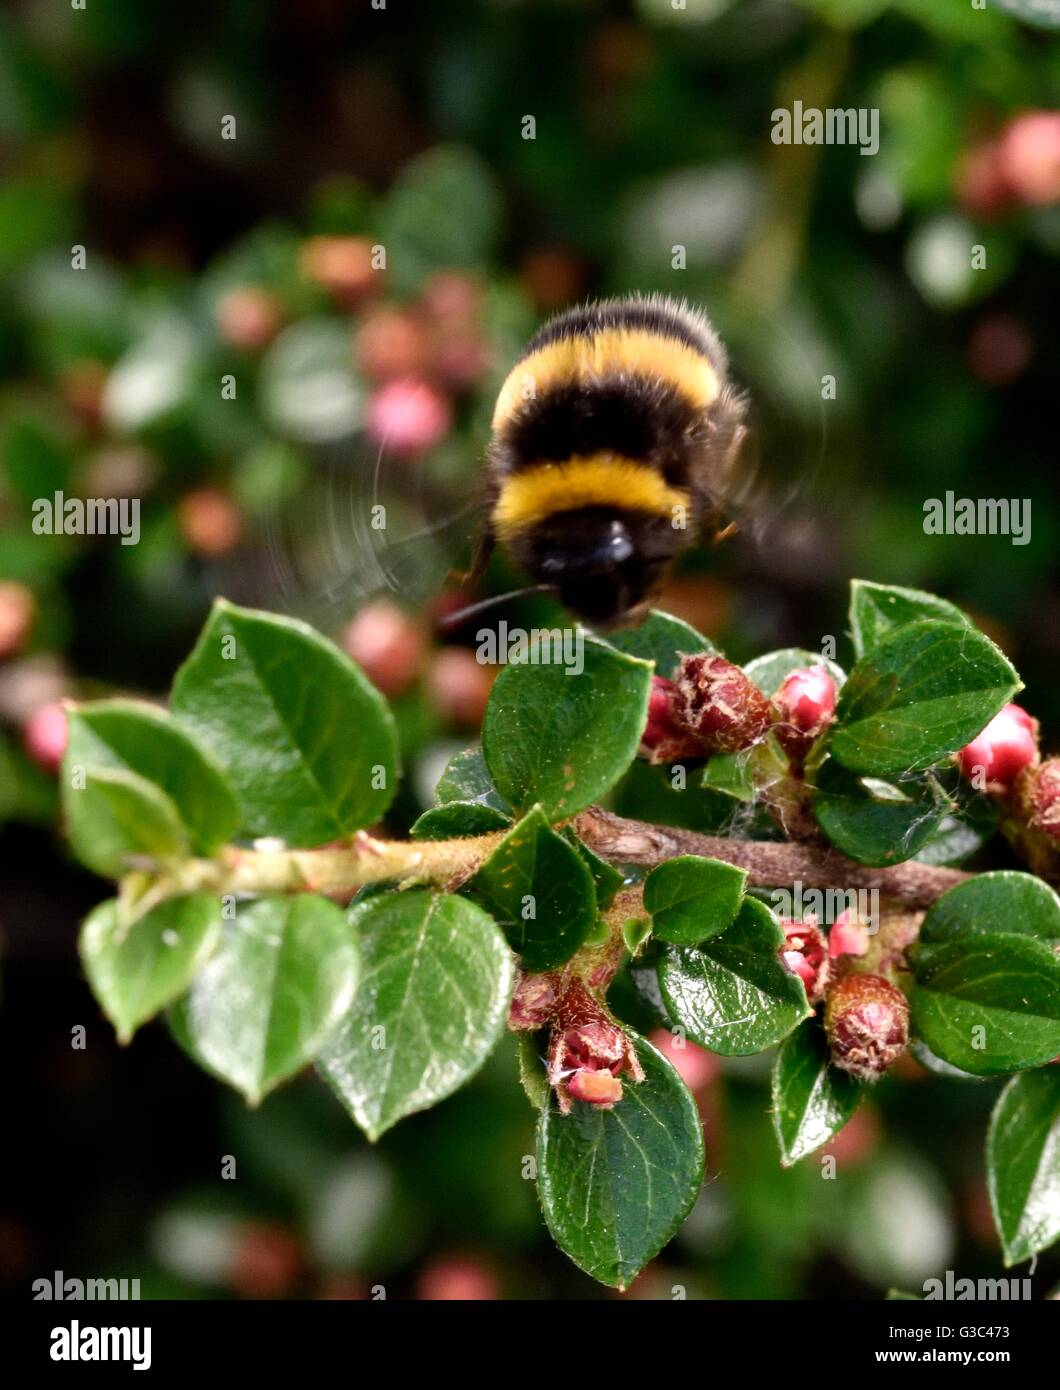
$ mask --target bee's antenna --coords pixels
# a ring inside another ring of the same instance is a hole
[[[467,620],[503,603],[537,593],[556,593],[558,587],[554,584],[539,584],[493,596],[465,607],[440,619],[437,625],[440,632],[447,633],[459,627]]]

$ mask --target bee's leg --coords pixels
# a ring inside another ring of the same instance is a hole
[[[449,579],[462,587],[477,583],[484,575],[496,545],[496,538],[487,522],[479,532],[473,548],[471,567],[466,571],[450,570]]]

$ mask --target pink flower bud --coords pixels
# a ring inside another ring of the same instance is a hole
[[[276,296],[259,287],[245,286],[231,289],[218,302],[215,313],[221,335],[232,346],[247,350],[258,350],[268,345],[279,331],[283,320],[283,308]]]
[[[387,451],[400,454],[416,454],[430,449],[442,440],[450,428],[452,415],[449,401],[425,381],[410,377],[389,381],[374,392],[366,407],[365,428],[369,437]]]
[[[793,756],[803,757],[816,738],[835,719],[836,687],[833,679],[822,663],[791,671],[772,698],[779,717],[775,730],[782,745]]]
[[[551,972],[539,974],[520,974],[509,1007],[508,1026],[511,1031],[535,1031],[549,1022],[555,1011],[558,997],[557,988],[557,977]]]
[[[0,582],[0,660],[14,655],[24,646],[30,634],[36,614],[36,601],[30,589],[16,581]]]
[[[415,682],[421,670],[425,652],[425,641],[419,626],[393,602],[383,599],[365,605],[355,615],[345,631],[342,645],[351,658],[361,667],[372,682],[387,696],[400,695]]]
[[[240,1230],[229,1275],[230,1288],[241,1297],[256,1299],[285,1297],[304,1272],[305,1255],[301,1241],[293,1231],[279,1222],[249,1222]]]
[[[367,295],[381,288],[385,277],[383,272],[374,268],[372,245],[367,238],[323,235],[309,238],[300,248],[299,265],[302,274],[323,287],[343,306],[351,307]]]
[[[689,1090],[695,1093],[707,1087],[719,1074],[720,1069],[716,1056],[694,1043],[676,1036],[669,1029],[656,1029],[648,1039],[656,1048],[674,1067]]]
[[[999,141],[992,140],[974,147],[962,157],[956,173],[956,191],[959,202],[966,211],[977,217],[994,217],[1012,206],[1012,192],[1005,175]]]
[[[217,488],[205,487],[192,490],[181,498],[177,511],[178,524],[182,537],[190,550],[200,555],[213,556],[225,554],[239,542],[243,523],[239,507],[231,497]]]
[[[68,740],[68,730],[66,714],[61,703],[53,702],[42,706],[29,716],[23,728],[23,742],[26,753],[44,771],[54,773],[59,770]]]
[[[627,1070],[635,1081],[644,1080],[644,1073],[630,1039],[614,1021],[603,1004],[592,995],[577,976],[569,978],[562,990],[555,1011],[548,1055],[548,1079],[554,1089],[561,1114],[569,1114],[572,1100],[578,1100],[604,1108],[610,1108],[622,1098],[622,1085],[618,1077]]]
[[[652,679],[647,718],[638,753],[654,764],[668,764],[706,756],[706,751],[701,741],[678,721],[676,713],[678,697],[676,686],[665,678],[655,675]]]
[[[857,920],[855,915],[849,911],[843,911],[836,919],[829,932],[828,940],[829,954],[834,959],[842,955],[861,956],[868,952],[870,941],[869,928]]]
[[[824,997],[830,974],[830,963],[827,943],[823,933],[815,924],[785,920],[780,923],[786,938],[780,953],[781,961],[790,972],[799,976],[803,981],[809,1001],[814,1004]]]
[[[480,1260],[464,1256],[451,1256],[433,1260],[421,1271],[416,1283],[416,1295],[418,1299],[428,1301],[490,1301],[500,1298],[500,1290],[495,1274]]]
[[[738,666],[719,656],[707,653],[682,657],[675,679],[676,693],[674,710],[677,721],[700,738],[708,752],[735,752],[751,746],[762,738],[770,727],[772,715],[769,703],[763,694]]]
[[[496,669],[480,663],[473,652],[464,647],[446,647],[437,651],[432,658],[428,671],[426,684],[428,699],[445,723],[467,729],[479,729],[484,717]]]
[[[430,338],[426,327],[415,314],[388,306],[380,309],[365,320],[357,330],[355,341],[355,360],[362,374],[372,381],[418,376],[427,370],[430,354]]]
[[[1032,111],[1019,116],[1012,120],[1002,135],[999,154],[1002,176],[1009,187],[1020,201],[1030,206],[1048,206],[1060,201],[1060,111]]]
[[[851,974],[841,977],[828,991],[825,1009],[825,1026],[834,1065],[865,1081],[875,1081],[902,1055],[908,1042],[909,1009],[905,996],[892,984],[878,975]]]
[[[1051,839],[1060,842],[1060,759],[1054,758],[1043,763],[1037,772],[1031,793],[1031,825]]]
[[[962,774],[970,780],[976,779],[992,791],[1004,790],[1011,785],[1023,768],[1035,762],[1038,756],[1038,722],[1018,705],[1009,702],[988,724],[977,737],[957,753],[958,765]]]

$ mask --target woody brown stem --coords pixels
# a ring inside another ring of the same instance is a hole
[[[799,882],[808,888],[839,887],[879,891],[880,895],[912,907],[927,907],[943,893],[972,876],[963,871],[908,861],[891,867],[873,868],[858,864],[833,848],[804,843],[751,841],[711,836],[688,830],[654,825],[621,817],[592,806],[574,818],[573,825],[578,836],[602,858],[635,866],[651,867],[683,854],[708,857],[746,869],[752,887],[771,887]]]

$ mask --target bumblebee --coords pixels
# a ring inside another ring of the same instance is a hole
[[[696,537],[717,529],[719,500],[745,432],[746,399],[730,384],[725,348],[705,318],[682,303],[655,297],[608,301],[572,308],[553,318],[533,336],[503,384],[494,410],[486,478],[488,518],[476,570],[499,541],[540,588],[552,589],[580,619],[604,629],[644,618],[655,590],[672,562]]]

